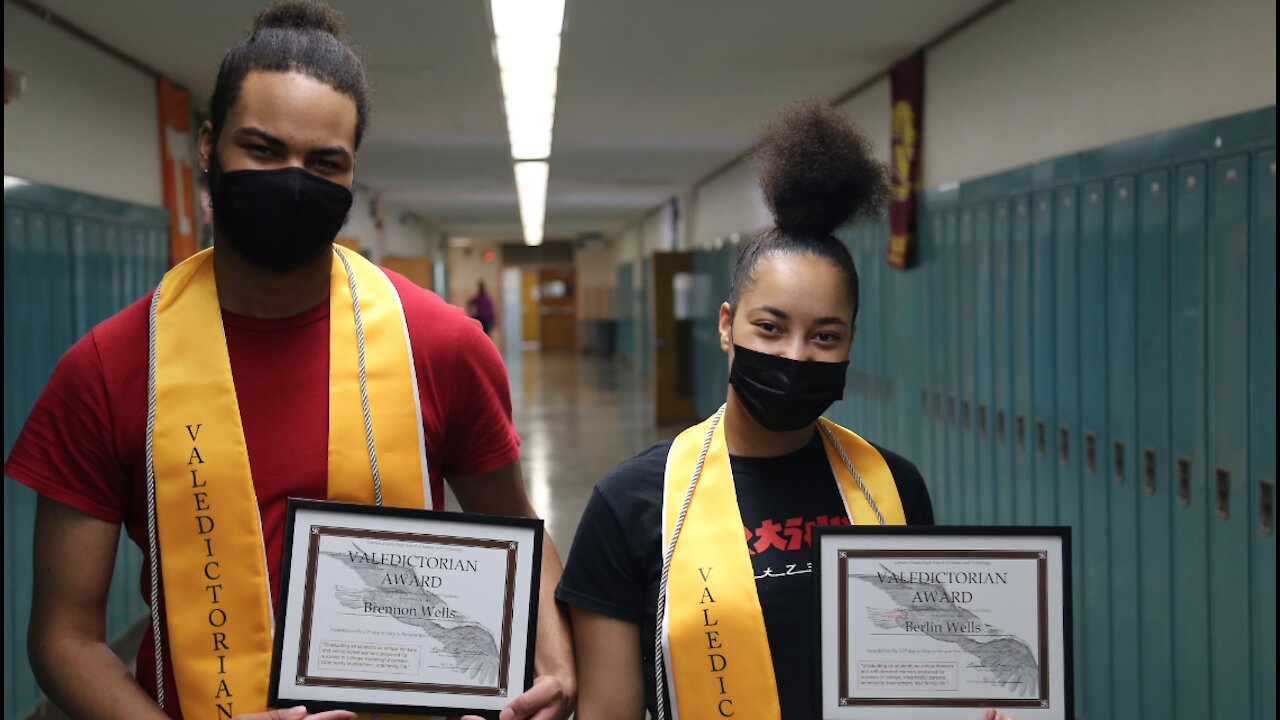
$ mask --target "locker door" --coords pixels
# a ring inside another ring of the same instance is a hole
[[[1212,518],[1209,523],[1209,586],[1212,618],[1245,618],[1249,616],[1248,567],[1244,561],[1249,551],[1248,503],[1250,499],[1248,472],[1248,383],[1249,163],[1247,155],[1215,161],[1211,180],[1213,240],[1210,244],[1209,323],[1210,408],[1210,485]],[[1217,623],[1211,635],[1213,710],[1214,717],[1244,717],[1250,713],[1251,681],[1249,666],[1252,639],[1244,622]]]
[[[1129,176],[1114,179],[1109,194],[1111,199],[1106,241],[1107,253],[1107,281],[1108,435],[1103,464],[1106,469],[1098,482],[1109,482],[1111,542],[1112,594],[1111,608],[1114,688],[1111,718],[1142,718],[1141,693],[1130,691],[1141,686],[1141,638],[1140,605],[1134,601],[1140,591],[1138,490],[1139,486],[1137,430],[1137,312],[1136,308],[1137,258],[1135,236],[1135,178]]]
[[[946,463],[947,437],[944,411],[948,372],[946,359],[947,345],[946,341],[948,320],[946,310],[948,302],[946,278],[949,273],[949,257],[944,243],[943,216],[942,212],[935,212],[931,218],[930,245],[934,262],[931,270],[930,315],[932,324],[931,335],[931,403],[930,414],[933,439],[931,491],[937,522],[944,524],[952,519],[946,514],[950,473]]]
[[[993,451],[996,483],[994,493],[996,511],[994,521],[999,524],[1015,523],[1016,490],[1013,478],[1012,432],[1012,378],[1013,352],[1010,318],[1011,269],[1010,206],[1008,199],[995,202],[993,213],[992,258],[993,276],[992,280],[994,320],[993,325],[993,407],[989,411],[990,435]]]
[[[1252,574],[1251,580],[1252,606],[1254,717],[1276,718],[1276,544],[1273,518],[1265,527],[1262,515],[1262,496],[1268,492],[1270,502],[1274,504],[1274,484],[1276,477],[1276,271],[1276,155],[1274,149],[1258,154],[1254,165],[1252,235],[1250,246],[1250,347],[1250,493],[1248,500],[1250,510],[1249,531],[1251,542]]]
[[[974,211],[974,246],[976,334],[974,341],[975,374],[972,425],[977,457],[974,464],[977,506],[974,521],[983,524],[993,524],[996,520],[996,476],[990,429],[993,400],[994,372],[993,357],[993,268],[990,206],[980,205]]]
[[[1049,191],[1035,194],[1032,221],[1032,307],[1033,419],[1029,419],[1028,440],[1032,450],[1035,483],[1036,487],[1035,524],[1049,525],[1058,523],[1056,478],[1057,474],[1057,459],[1055,451],[1055,402],[1056,319],[1054,305],[1055,294],[1054,197]]]
[[[1011,299],[1011,332],[1013,348],[1013,406],[1011,410],[1009,436],[1014,458],[1015,508],[1015,523],[1032,524],[1035,519],[1035,500],[1036,488],[1034,480],[1033,399],[1032,315],[1031,294],[1032,270],[1030,197],[1020,196],[1015,198],[1012,222]]]
[[[945,243],[947,250],[947,275],[948,301],[945,315],[948,319],[947,344],[948,379],[946,397],[947,457],[946,461],[948,478],[947,507],[947,516],[953,523],[963,523],[963,507],[964,473],[959,426],[958,396],[962,388],[960,353],[962,328],[961,317],[961,276],[963,259],[960,251],[958,225],[958,210],[948,210],[945,216]]]
[[[1139,503],[1140,551],[1140,611],[1142,634],[1142,701],[1144,718],[1165,720],[1173,715],[1171,688],[1173,684],[1171,584],[1166,580],[1171,576],[1169,460],[1169,321],[1169,172],[1161,170],[1142,174],[1137,196],[1139,200],[1138,335],[1138,435],[1139,455],[1134,477],[1144,491]]]
[[[1082,714],[1089,715],[1091,695],[1083,670],[1083,662],[1089,650],[1084,644],[1084,630],[1089,620],[1082,593],[1088,582],[1083,561],[1091,539],[1080,532],[1081,498],[1077,459],[1079,442],[1079,284],[1078,193],[1075,187],[1059,189],[1054,196],[1055,207],[1053,243],[1055,277],[1054,290],[1055,345],[1054,362],[1055,412],[1047,416],[1058,421],[1049,425],[1049,453],[1056,467],[1057,522],[1073,527],[1073,606],[1075,610],[1073,629],[1076,645],[1081,651],[1074,654],[1076,677],[1083,681],[1076,694]]]
[[[1112,693],[1110,578],[1111,574],[1106,449],[1106,404],[1107,400],[1106,347],[1107,320],[1106,191],[1104,182],[1085,184],[1080,195],[1079,272],[1079,314],[1080,408],[1079,439],[1074,457],[1078,465],[1075,476],[1080,485],[1081,511],[1079,536],[1084,540],[1078,552],[1085,572],[1083,592],[1084,649],[1088,654],[1082,679],[1087,690],[1086,716],[1104,716],[1109,713]]]
[[[1172,538],[1173,570],[1174,673],[1178,680],[1174,688],[1176,717],[1189,719],[1209,717],[1209,675],[1206,504],[1205,483],[1201,480],[1205,471],[1205,299],[1206,169],[1203,162],[1180,167],[1169,195],[1175,206],[1171,266],[1172,313],[1170,366],[1173,390],[1170,395],[1173,496]]]
[[[920,298],[923,310],[920,314],[922,333],[919,337],[924,345],[921,360],[922,379],[917,400],[920,417],[920,466],[933,502],[937,504],[937,467],[935,459],[936,428],[932,412],[932,396],[936,386],[937,326],[939,321],[935,313],[935,298],[938,294],[936,279],[939,265],[934,243],[934,216],[921,213],[918,219],[920,264],[916,271],[921,277]]]
[[[958,403],[960,448],[963,483],[963,522],[971,524],[976,522],[978,501],[978,480],[976,468],[976,434],[973,422],[976,372],[974,358],[976,326],[976,269],[975,265],[974,210],[966,207],[961,213],[960,238],[961,265],[960,270],[960,294],[958,306],[960,317],[960,378]]]

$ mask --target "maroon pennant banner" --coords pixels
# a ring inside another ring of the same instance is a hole
[[[889,212],[889,242],[886,261],[893,267],[904,270],[916,265],[918,244],[916,216],[917,197],[921,184],[921,148],[922,136],[924,53],[918,50],[914,55],[894,66],[890,72],[892,101],[891,196]]]

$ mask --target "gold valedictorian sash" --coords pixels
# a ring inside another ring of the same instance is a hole
[[[736,720],[779,720],[780,709],[771,653],[737,500],[722,423],[723,406],[713,417],[681,433],[673,442],[666,463],[663,506],[664,568],[658,603],[657,676],[659,718],[663,716],[663,686],[669,690],[674,717],[694,718],[732,717]],[[823,418],[818,421],[827,454],[849,517],[856,524],[906,524],[895,481],[883,457],[872,445],[850,431]]]
[[[168,639],[181,711],[188,719],[221,718],[265,709],[272,654],[272,608],[260,516],[223,327],[210,249],[169,270],[156,290],[151,303],[147,449],[152,618],[158,677],[158,701],[165,706],[157,575],[163,573]],[[415,372],[400,298],[387,276],[364,258],[335,246],[330,295],[328,499],[409,507],[430,507],[430,492]],[[157,565],[157,546],[164,551]]]

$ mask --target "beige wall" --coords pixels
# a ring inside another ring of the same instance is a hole
[[[163,206],[157,103],[154,78],[52,26],[27,11],[4,2],[4,65],[26,76],[27,93],[4,107],[4,174],[148,206]]]
[[[1274,0],[1075,0],[1068,2],[1017,0],[928,53],[926,63],[923,175],[926,187],[981,176],[1035,161],[1276,104],[1276,8]]]
[[[501,255],[500,244],[496,241],[475,241],[470,248],[448,248],[448,295],[446,299],[453,304],[464,307],[467,300],[475,294],[478,281],[483,280],[487,291],[494,299],[496,309],[501,314],[499,274],[501,267]],[[497,259],[491,263],[483,262],[483,255],[486,250],[494,250],[497,254]]]

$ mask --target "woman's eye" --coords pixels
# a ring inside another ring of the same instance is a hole
[[[818,333],[817,338],[819,342],[826,343],[834,343],[839,340],[839,336],[833,333],[827,332],[821,332],[823,333]]]
[[[759,329],[767,333],[774,333],[779,331],[779,327],[774,323],[767,321],[761,321],[756,324]]]

